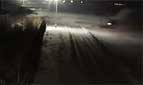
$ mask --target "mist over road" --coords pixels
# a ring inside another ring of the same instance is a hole
[[[33,55],[32,59],[37,61],[41,58],[39,67],[36,75],[31,73],[25,76],[32,75],[32,79],[28,79],[27,83],[34,78],[33,85],[62,84],[60,85],[75,84],[87,85],[90,84],[101,84],[109,85],[107,84],[120,85],[120,84],[127,85],[137,85],[143,83],[142,68],[142,62],[143,58],[142,54],[143,50],[142,28],[141,29],[142,21],[141,23],[142,17],[140,9],[142,2],[132,0],[130,1],[121,1],[121,2],[101,0],[84,0],[82,1],[78,0],[74,2],[74,0],[60,1],[56,0],[50,1],[52,0],[5,0],[0,0],[1,5],[0,10],[0,15],[20,16],[26,16],[28,20],[31,17],[43,17],[42,20],[44,19],[45,21],[42,27],[44,29],[46,24],[46,31],[43,40],[41,57],[40,57],[38,52],[40,49],[37,50],[37,52],[32,50],[36,50],[37,44],[29,44],[33,46],[31,47],[27,45],[23,47],[31,48],[32,54]],[[24,61],[24,66],[29,69],[24,68],[25,72],[30,69],[34,72],[36,71],[32,68],[31,61],[28,62],[29,56],[24,59],[20,57],[17,63],[21,63],[21,61]],[[25,40],[21,37],[16,35],[19,39],[28,43],[27,38]],[[5,80],[0,80],[0,84],[6,83]],[[32,42],[34,43],[39,42],[37,38]],[[18,81],[20,78],[20,71],[18,71]],[[20,48],[21,44],[18,45],[14,44]],[[30,41],[34,38],[29,38]],[[30,22],[28,26],[32,25]],[[26,34],[27,37],[31,37],[30,36]],[[12,23],[7,16],[8,20]],[[39,65],[36,61],[35,64]],[[12,56],[9,53],[8,56]],[[1,67],[5,69],[5,66]],[[37,19],[33,21],[38,21]],[[29,21],[24,21],[27,23]],[[20,22],[23,23],[23,20]],[[39,56],[37,59],[36,56]],[[39,38],[42,39],[42,37]],[[3,49],[2,52],[3,55]],[[2,68],[3,73],[4,72]]]
[[[59,13],[57,14],[53,13],[49,13],[46,11],[38,11],[38,16],[43,16],[47,22],[47,26],[45,36],[44,36],[42,52],[41,65],[38,73],[35,79],[35,83],[40,84],[50,83],[55,84],[70,84],[68,83],[78,84],[76,83],[82,84],[107,83],[111,83],[120,84],[118,83],[133,85],[139,81],[141,80],[141,66],[142,44],[141,33],[139,32],[134,32],[129,30],[130,25],[120,25],[116,26],[112,29],[101,28],[99,25],[105,23],[107,19],[106,17],[93,15],[89,15],[66,13]]]

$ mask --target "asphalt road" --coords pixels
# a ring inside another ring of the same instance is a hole
[[[35,79],[34,84],[38,85],[57,84],[82,84],[80,85],[87,84],[117,84],[134,85],[139,84],[139,79],[141,82],[141,67],[142,49],[142,45],[141,34],[132,32],[125,28],[129,28],[131,26],[121,25],[114,27],[117,29],[110,29],[100,28],[99,25],[105,22],[106,18],[102,16],[103,17],[92,15],[71,14],[65,13],[61,13],[55,14],[42,11],[41,11],[37,13],[40,16],[44,16],[46,21],[47,21],[47,26],[43,42],[41,62],[39,71],[36,76]],[[122,28],[124,29],[119,29]]]

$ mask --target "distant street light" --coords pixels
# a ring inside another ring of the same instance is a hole
[[[75,1],[71,0],[70,2],[73,3]]]
[[[126,4],[120,3],[114,3],[115,6],[124,6]]]
[[[81,0],[81,4],[85,3]]]
[[[110,22],[108,22],[107,25],[109,26],[114,25]]]
[[[64,3],[65,3],[65,0],[61,1]]]

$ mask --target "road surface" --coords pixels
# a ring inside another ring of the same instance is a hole
[[[92,15],[73,14],[65,13],[58,13],[57,15],[52,13],[49,13],[45,11],[40,11],[39,13],[38,11],[38,16],[44,16],[47,23],[46,31],[44,37],[43,42],[41,62],[40,66],[39,71],[38,71],[34,81],[34,84],[38,85],[57,84],[62,84],[60,85],[67,84],[82,84],[80,85],[87,84],[114,84],[112,83],[117,84],[134,85],[138,83],[138,81],[141,81],[141,71],[142,45],[141,34],[126,30],[127,27],[128,29],[130,26],[123,25],[117,26],[116,25],[116,29],[110,29],[100,28],[99,25],[105,22],[106,18],[102,16],[103,17]],[[124,29],[119,29],[122,28]]]

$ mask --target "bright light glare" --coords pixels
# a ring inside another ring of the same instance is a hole
[[[123,6],[125,4],[121,3],[114,3],[115,6]]]
[[[46,25],[46,32],[49,33],[47,32],[58,33],[63,33],[64,34],[71,33],[75,35],[81,35],[81,34],[85,35],[85,34],[90,36],[89,32],[90,33],[91,33],[96,36],[100,37],[104,37],[105,39],[109,38],[110,39],[118,39],[116,37],[119,35],[116,33],[111,33],[108,31],[97,30],[93,30],[87,29],[83,27],[76,27],[62,26],[53,26],[55,25],[52,26]],[[112,36],[115,35],[117,36]]]
[[[123,40],[118,43],[123,43],[123,44],[127,43],[128,45],[128,42],[134,42],[138,41],[140,45],[141,41],[140,41],[141,39],[140,38],[135,40],[135,38],[131,37],[129,37],[127,33],[123,33],[121,30],[121,32],[117,31],[119,32],[115,32],[107,30],[102,30],[97,27],[97,29],[89,29],[82,27],[77,27],[61,26],[54,26],[54,25],[52,26],[46,25],[46,33],[45,31],[46,35],[48,33],[53,33],[59,35],[59,33],[63,35],[64,36],[69,36],[70,32],[72,36],[77,37],[84,38],[88,39],[87,38],[92,40],[93,39],[93,35],[94,36],[101,39],[101,40],[109,42],[115,43],[120,40],[119,39],[121,36]],[[84,35],[86,37],[80,37],[83,36]],[[92,37],[91,35],[92,33]]]
[[[73,3],[75,1],[71,0],[70,2]]]
[[[61,0],[46,0],[44,1],[55,2],[59,2]]]
[[[52,0],[44,0],[47,1],[54,1]]]
[[[85,2],[81,1],[81,5],[82,4]]]
[[[79,34],[88,33],[87,30],[86,31],[84,27],[81,27],[77,28],[79,27],[75,27],[61,26],[48,26],[47,24],[46,28],[46,32],[52,31],[55,32],[62,32],[66,33],[71,32],[69,33]]]
[[[65,3],[65,0],[61,1],[64,3]]]
[[[109,22],[106,24],[110,26],[113,24]]]

